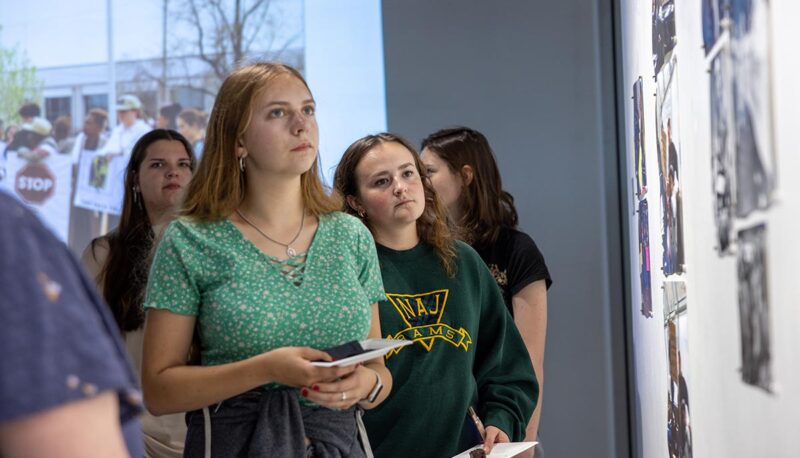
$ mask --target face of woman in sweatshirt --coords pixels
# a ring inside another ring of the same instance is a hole
[[[367,221],[372,230],[380,233],[397,232],[407,230],[416,231],[416,222],[426,208],[422,180],[413,156],[403,145],[393,142],[385,142],[378,145],[365,154],[355,169],[358,188],[358,195],[354,205],[357,211],[365,213]]]

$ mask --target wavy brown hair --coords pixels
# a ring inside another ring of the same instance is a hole
[[[472,180],[462,187],[459,202],[463,211],[462,219],[454,222],[459,226],[459,235],[471,244],[486,246],[495,242],[502,227],[516,228],[518,224],[518,214],[514,204],[514,197],[502,188],[502,181],[494,154],[485,136],[478,131],[465,127],[441,129],[422,140],[421,150],[426,148],[434,153],[447,163],[452,172],[465,178],[463,169],[466,164],[473,169]]]
[[[442,266],[450,277],[455,274],[455,261],[456,254],[453,237],[447,223],[445,212],[428,177],[426,169],[420,160],[417,152],[412,144],[398,135],[390,133],[380,133],[373,135],[368,135],[356,141],[348,147],[337,167],[334,179],[334,189],[344,197],[351,196],[358,196],[358,185],[356,175],[356,168],[364,156],[370,151],[379,145],[385,143],[397,143],[405,147],[412,155],[418,172],[421,176],[425,199],[425,208],[422,214],[417,220],[417,231],[421,239],[432,246],[440,260]],[[342,210],[361,219],[364,224],[372,231],[369,220],[360,216],[356,210],[343,202]]]
[[[139,329],[144,324],[144,313],[142,305],[150,267],[150,254],[154,241],[154,233],[140,193],[137,197],[138,203],[134,201],[134,188],[138,183],[137,176],[150,146],[159,140],[180,141],[184,147],[194,170],[196,161],[190,144],[181,134],[173,130],[157,129],[142,136],[134,146],[125,174],[125,185],[121,218],[116,229],[107,235],[92,240],[90,245],[93,258],[98,241],[106,240],[108,244],[108,254],[96,280],[100,287],[105,300],[108,304],[121,331],[127,332]]]
[[[208,123],[201,163],[188,188],[181,214],[199,222],[208,222],[227,218],[241,203],[244,198],[247,176],[240,170],[236,153],[237,143],[250,124],[256,100],[277,77],[287,74],[296,78],[308,88],[306,81],[297,70],[285,64],[263,62],[249,65],[235,71],[226,78],[217,95]],[[328,194],[320,179],[319,160],[315,159],[312,167],[301,175],[302,196],[307,209],[315,216],[341,209],[341,199]]]

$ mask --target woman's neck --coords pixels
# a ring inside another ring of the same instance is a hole
[[[418,245],[420,241],[416,221],[406,226],[397,228],[372,228],[373,236],[377,243],[391,249],[398,251],[408,250]]]
[[[160,230],[170,222],[174,217],[174,208],[153,209],[149,208],[145,205],[145,206],[150,224],[153,229],[154,233],[158,234]]]
[[[284,225],[294,226],[301,216],[304,210],[304,205],[299,176],[286,179],[274,178],[267,180],[248,180],[245,196],[238,209],[249,219],[278,228]]]
[[[464,214],[463,208],[460,202],[461,201],[457,201],[452,204],[446,209],[448,216],[453,223],[459,225],[461,224],[461,221]]]
[[[99,145],[99,135],[86,135],[83,147],[88,150],[96,150]]]

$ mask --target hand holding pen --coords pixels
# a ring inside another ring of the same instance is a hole
[[[494,426],[489,426],[485,428],[482,422],[473,408],[469,407],[468,412],[480,434],[483,440],[483,449],[487,455],[490,453],[496,443],[506,443],[510,442],[510,439],[506,433]]]

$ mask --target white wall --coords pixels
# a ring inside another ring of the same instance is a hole
[[[800,321],[800,284],[796,277],[796,261],[800,256],[796,235],[800,222],[800,190],[792,176],[800,167],[796,136],[800,114],[800,86],[796,77],[800,71],[800,54],[796,49],[800,4],[790,0],[771,0],[772,76],[775,151],[778,167],[778,189],[772,207],[736,221],[735,227],[747,227],[761,220],[767,224],[767,264],[772,356],[773,393],[742,383],[739,371],[741,364],[737,267],[736,254],[719,257],[716,250],[712,187],[709,86],[706,57],[702,47],[701,1],[677,1],[676,22],[681,165],[686,263],[686,272],[674,278],[686,281],[688,301],[688,353],[683,362],[688,382],[694,457],[794,457],[800,455],[800,439],[795,432],[800,422],[800,362],[800,333],[796,332]],[[635,451],[638,456],[667,457],[667,401],[668,375],[662,311],[661,224],[655,124],[655,85],[651,55],[651,2],[624,0],[620,2],[621,49],[625,155],[629,179],[633,177],[633,120],[632,87],[639,75],[643,77],[645,142],[648,179],[649,224],[654,318],[646,318],[639,312],[638,241],[638,219],[633,213],[631,186],[627,186],[628,225],[632,299],[629,312],[632,326],[635,391]]]

